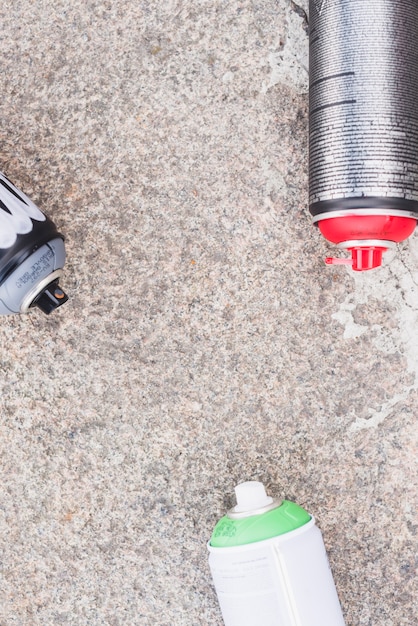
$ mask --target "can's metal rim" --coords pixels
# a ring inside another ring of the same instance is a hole
[[[45,288],[51,283],[58,278],[63,274],[63,269],[57,269],[50,274],[39,282],[33,289],[28,292],[22,301],[20,309],[20,313],[26,313],[30,307],[33,301],[42,291]]]
[[[395,242],[386,240],[371,240],[350,240],[341,242],[336,244],[336,248],[345,249],[356,247],[366,248],[371,247],[388,248],[392,249],[396,248],[397,244]]]
[[[234,520],[241,519],[263,514],[278,507],[282,504],[283,500],[279,499],[274,499],[271,503],[263,507],[249,511],[236,512],[234,507],[230,509],[227,513],[227,517]]]
[[[392,209],[353,209],[339,210],[318,214],[312,218],[313,224],[323,220],[339,218],[349,216],[384,216],[403,217],[412,218],[416,220],[418,219],[417,213],[407,211]]]

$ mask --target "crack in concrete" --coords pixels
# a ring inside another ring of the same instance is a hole
[[[292,1],[287,7],[287,13],[285,17],[287,26],[286,31],[280,35],[276,44],[275,49],[268,54],[268,63],[271,69],[270,79],[268,83],[262,85],[261,92],[265,93],[277,84],[283,84],[292,87],[297,93],[302,94],[308,92],[308,75],[309,69],[308,54],[307,17],[304,9]]]
[[[293,11],[299,15],[303,20],[304,21],[304,25],[303,26],[306,33],[308,33],[309,23],[307,13],[302,6],[301,6],[292,0],[290,0],[290,5]]]
[[[392,414],[392,411],[397,404],[406,400],[411,392],[417,389],[417,385],[412,385],[400,393],[394,395],[392,399],[382,405],[379,411],[375,411],[369,408],[370,418],[360,418],[355,415],[355,420],[349,427],[348,431],[352,433],[367,429],[373,429],[378,427],[388,417]]]
[[[332,317],[344,327],[344,339],[352,340],[372,331],[371,341],[376,349],[386,354],[391,354],[397,351],[402,353],[407,363],[407,370],[414,378],[413,384],[408,386],[381,405],[379,410],[369,409],[370,418],[356,418],[349,428],[349,432],[357,432],[363,429],[375,428],[392,415],[395,407],[406,400],[411,392],[418,390],[418,336],[416,332],[418,321],[418,240],[414,239],[409,240],[408,261],[404,258],[406,253],[405,249],[400,248],[394,258],[379,270],[358,275],[350,274],[354,281],[354,289],[340,305],[339,310]],[[358,305],[366,304],[370,297],[391,306],[395,305],[395,315],[398,323],[394,329],[381,324],[360,325],[356,323],[354,315]]]

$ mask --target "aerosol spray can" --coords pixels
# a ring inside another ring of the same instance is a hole
[[[320,530],[316,527],[314,518],[299,506],[289,501],[279,501],[267,496],[263,484],[255,481],[241,483],[235,489],[238,504],[216,524],[208,545],[210,566],[225,626],[344,626],[344,621]]]
[[[65,251],[63,237],[57,230],[53,222],[45,216],[37,206],[21,191],[16,188],[4,174],[0,173],[0,315],[25,312],[33,306],[37,306],[44,312],[48,314],[68,300],[67,296],[58,285],[65,260]]]
[[[354,270],[368,270],[381,265],[383,252],[412,235],[418,219],[418,0],[310,0],[310,86],[309,90],[310,138],[309,144],[310,160],[309,203],[314,222],[327,240],[351,252],[351,259],[326,259],[329,264],[351,264]]]

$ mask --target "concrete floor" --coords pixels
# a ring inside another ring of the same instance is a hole
[[[64,1],[6,0],[0,5],[1,31],[0,168],[47,212],[66,236],[68,259],[63,285],[72,299],[48,319],[39,312],[1,319],[0,508],[0,625],[218,626],[222,624],[207,565],[206,543],[217,520],[233,502],[233,485],[247,479],[263,480],[271,494],[294,500],[315,515],[323,533],[348,626],[411,626],[417,622],[417,542],[418,236],[403,244],[382,269],[361,275],[323,265],[330,249],[311,225],[307,204],[307,1],[269,0]]]

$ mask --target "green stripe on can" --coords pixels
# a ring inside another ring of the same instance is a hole
[[[309,522],[311,517],[303,508],[292,502],[284,500],[281,505],[269,511],[262,514],[254,515],[240,519],[232,519],[227,516],[222,517],[216,525],[213,531],[210,541],[210,546],[215,547],[234,547],[253,543],[279,536],[297,529]]]

